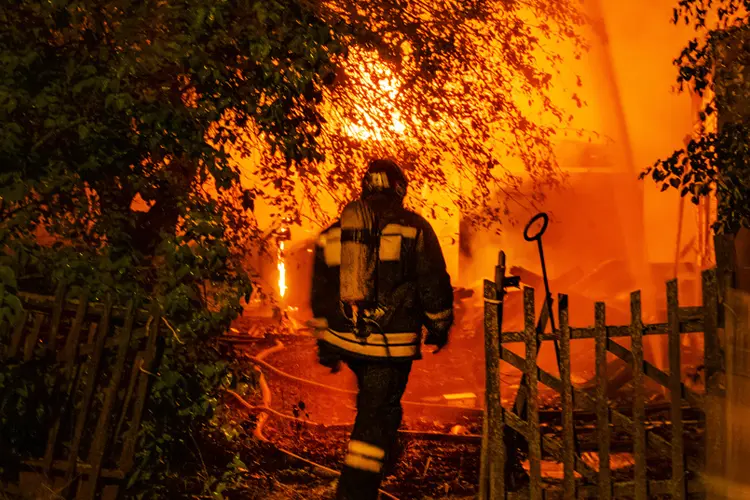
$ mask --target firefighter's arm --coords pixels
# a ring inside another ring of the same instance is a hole
[[[314,318],[307,324],[316,331],[328,329],[328,319],[332,313],[332,298],[334,294],[331,291],[331,285],[328,275],[328,267],[325,261],[323,248],[319,243],[315,249],[314,265],[311,288],[311,306]],[[333,372],[337,372],[340,368],[341,359],[337,352],[326,342],[322,340],[317,341],[318,360],[322,365],[330,368]]]
[[[448,335],[453,322],[453,290],[442,251],[437,236],[431,226],[427,222],[418,236],[417,247],[417,267],[418,291],[425,316],[423,320],[428,332],[425,344],[436,345],[440,350],[448,341]]]

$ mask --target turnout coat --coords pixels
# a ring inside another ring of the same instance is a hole
[[[316,245],[311,300],[318,339],[342,354],[369,359],[419,359],[422,328],[426,328],[432,338],[446,340],[453,321],[453,291],[438,238],[429,223],[421,216],[403,207],[400,199],[385,195],[375,195],[349,203],[336,222],[321,233]]]

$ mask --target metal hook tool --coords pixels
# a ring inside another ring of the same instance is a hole
[[[537,241],[541,263],[543,280],[545,287],[545,305],[542,309],[536,329],[537,337],[543,334],[546,327],[546,320],[551,321],[552,330],[554,334],[556,328],[552,311],[552,297],[549,285],[542,241],[542,237],[548,226],[549,222],[549,218],[546,213],[542,212],[534,216],[525,226],[523,235],[525,240],[529,242]],[[514,404],[513,411],[518,415],[525,418],[527,399],[527,394],[526,387],[528,382],[524,373],[519,387]],[[560,353],[559,344],[556,339],[553,339],[557,361],[558,369],[560,368]],[[530,231],[538,220],[542,221],[541,229],[532,234]],[[537,342],[537,350],[541,349],[542,342]]]
[[[537,241],[541,264],[543,281],[545,288],[545,303],[539,318],[536,329],[537,337],[541,336],[546,328],[547,319],[551,322],[552,332],[556,333],[556,327],[552,307],[553,300],[549,285],[543,246],[542,237],[549,225],[549,218],[546,213],[542,212],[534,216],[525,226],[523,235],[525,240],[529,242]],[[520,444],[520,436],[514,432],[508,432],[505,436],[505,444],[508,451],[508,460],[506,464],[506,475],[515,468],[520,467],[519,457],[517,452]],[[513,408],[513,412],[521,417],[526,418],[528,392],[527,391],[528,381],[524,373],[517,393]],[[559,342],[553,337],[558,368],[562,375]],[[535,233],[531,232],[534,224],[541,220],[541,227]],[[576,452],[580,453],[578,439],[574,440]],[[541,349],[542,342],[537,342],[537,350]]]
[[[552,327],[553,334],[556,328],[552,307],[553,300],[549,285],[543,246],[542,239],[543,234],[545,233],[549,223],[549,216],[544,212],[540,212],[531,219],[527,224],[524,230],[524,239],[529,242],[537,241],[541,265],[543,281],[545,288],[545,304],[547,315]],[[537,332],[540,336],[544,331],[546,325],[544,321],[544,314],[541,314],[537,328]],[[529,231],[538,220],[542,220],[542,226],[535,234],[531,235]],[[559,365],[559,347],[556,339],[554,342]]]

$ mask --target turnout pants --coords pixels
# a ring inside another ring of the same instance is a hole
[[[397,458],[395,453],[398,440],[398,431],[402,418],[401,398],[405,390],[413,361],[373,360],[357,360],[346,360],[349,366],[355,374],[358,381],[357,414],[336,496],[337,500],[376,500],[385,467],[390,466],[392,461]]]

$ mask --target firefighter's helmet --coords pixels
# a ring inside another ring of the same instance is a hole
[[[382,159],[378,159],[370,162],[367,170],[362,180],[362,187],[363,195],[366,196],[380,192],[393,194],[401,198],[405,197],[408,185],[408,182],[400,166],[392,160]]]

